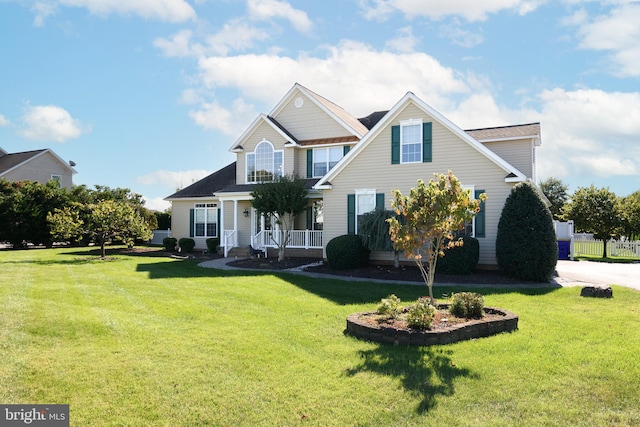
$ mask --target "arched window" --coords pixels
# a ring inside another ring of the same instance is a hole
[[[254,153],[247,153],[246,158],[247,183],[253,183],[271,181],[278,177],[283,175],[283,150],[274,150],[272,143],[264,139],[256,147]]]

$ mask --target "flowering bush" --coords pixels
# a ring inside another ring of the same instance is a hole
[[[430,297],[421,297],[416,304],[411,305],[409,308],[406,316],[408,325],[413,328],[420,329],[426,329],[430,328],[432,322],[437,312],[436,308],[430,304]]]
[[[380,303],[377,307],[377,314],[388,316],[389,318],[396,319],[401,312],[400,303],[400,299],[392,293],[387,298],[383,298]]]

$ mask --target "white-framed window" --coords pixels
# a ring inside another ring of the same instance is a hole
[[[283,151],[274,149],[273,144],[267,140],[262,140],[256,147],[254,153],[247,153],[246,158],[247,183],[256,183],[260,182],[271,181],[283,175]]]
[[[361,217],[365,214],[372,211],[376,208],[376,189],[360,189],[355,191],[355,230],[357,235],[358,229],[358,224]]]
[[[423,137],[422,132],[423,132],[422,119],[411,119],[400,122],[400,155],[401,163],[418,163],[422,162]]]
[[[51,178],[50,179],[55,182],[56,182],[58,188],[62,187],[61,186],[62,180],[62,176],[58,174],[51,174]]]
[[[323,210],[324,210],[323,204],[323,200],[317,200],[319,201],[314,201],[312,206],[313,212],[312,210],[313,217],[312,226],[312,230],[323,230],[324,220]]]
[[[314,148],[313,151],[313,177],[322,177],[340,161],[344,154],[344,149],[341,145],[340,147]]]
[[[459,230],[456,237],[461,237],[466,236],[471,237],[475,237],[475,224],[476,216],[470,221],[464,223],[463,229]],[[475,186],[469,186],[463,185],[462,188],[464,190],[470,190],[470,198],[473,200],[475,197]]]
[[[218,237],[218,206],[214,203],[196,203],[194,207],[194,237]]]

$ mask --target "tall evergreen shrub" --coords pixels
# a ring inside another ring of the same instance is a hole
[[[549,282],[553,276],[558,256],[558,246],[551,212],[542,199],[538,191],[532,183],[525,182],[517,185],[513,188],[504,205],[499,222],[496,243],[496,254],[499,271],[505,276],[528,281]]]

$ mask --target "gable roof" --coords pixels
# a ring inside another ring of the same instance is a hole
[[[242,143],[246,137],[252,133],[260,124],[265,123],[271,127],[291,144],[297,145],[298,143],[297,139],[273,118],[264,114],[260,114],[233,144],[229,151],[234,152],[239,152],[243,150]]]
[[[402,97],[388,113],[384,115],[359,143],[354,146],[336,166],[332,169],[316,184],[315,188],[330,188],[330,182],[336,176],[361,152],[365,149],[371,141],[375,139],[384,128],[389,124],[396,114],[410,103],[414,104],[421,109],[439,123],[505,171],[505,182],[517,182],[526,181],[526,175],[497,155],[486,147],[476,139],[454,124],[436,110],[427,104],[410,91]]]
[[[232,163],[183,189],[165,198],[164,200],[168,200],[188,198],[212,197],[214,193],[228,186],[235,185],[236,181],[236,162]]]
[[[17,168],[39,157],[48,153],[68,169],[73,174],[78,173],[70,165],[59,157],[56,153],[49,149],[41,149],[39,150],[35,150],[16,153],[7,153],[6,151],[2,150],[4,154],[0,156],[0,177]]]
[[[363,125],[360,121],[341,107],[318,94],[295,82],[294,85],[274,108],[269,114],[269,116],[276,117],[282,110],[293,98],[299,92],[306,96],[312,102],[331,117],[351,134],[361,139],[368,131],[367,127]]]
[[[533,139],[537,147],[541,144],[540,133],[540,122],[533,123],[507,126],[484,128],[478,129],[466,130],[465,132],[481,142],[487,142],[522,139]]]

